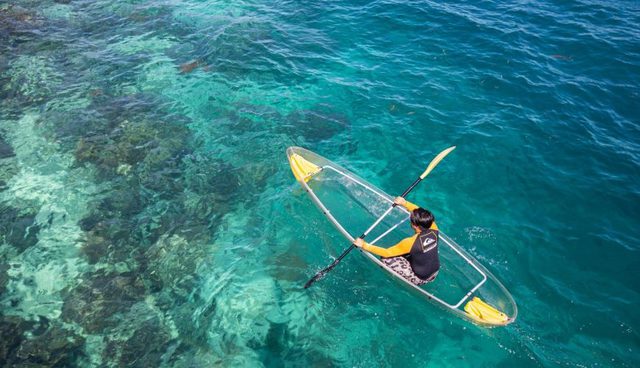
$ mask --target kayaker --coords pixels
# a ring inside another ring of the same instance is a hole
[[[361,238],[356,239],[354,243],[356,246],[381,257],[382,262],[404,278],[416,285],[421,285],[434,280],[437,275],[440,266],[438,254],[438,229],[431,212],[408,201],[401,197],[397,197],[394,201],[395,204],[405,207],[411,214],[410,219],[411,226],[416,234],[404,239],[395,245],[388,248],[384,248],[369,244]]]

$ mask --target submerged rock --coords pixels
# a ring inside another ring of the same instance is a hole
[[[15,316],[0,316],[0,367],[10,366],[15,360],[15,355],[23,340],[25,339],[24,332],[30,328],[33,324]]]
[[[248,345],[258,354],[262,363],[267,367],[293,366],[306,367],[330,367],[339,366],[340,364],[325,353],[314,348],[306,346],[304,347],[297,343],[299,340],[288,328],[286,323],[269,323],[268,332],[264,341],[258,344],[254,341]]]
[[[161,324],[158,318],[151,318],[144,322],[124,344],[121,344],[121,350],[119,355],[118,364],[119,367],[158,367],[162,360],[162,356],[167,350],[170,340],[170,335]],[[106,350],[114,350],[113,345]]]
[[[82,138],[78,141],[75,153],[76,161],[80,163],[90,162],[95,164],[101,171],[114,171],[120,163],[117,156],[116,147],[109,144],[109,138],[106,136],[95,136],[86,139]]]
[[[123,322],[111,330],[105,341],[106,344],[102,353],[103,361],[110,361],[110,366],[127,367],[160,367],[165,353],[171,356],[171,345],[174,351],[178,343],[173,340],[175,334],[167,323],[167,319],[147,302],[143,301],[135,304],[125,313],[118,316]]]
[[[222,201],[229,200],[233,200],[240,187],[240,182],[237,171],[232,165],[214,157],[197,155],[190,155],[184,158],[184,173],[186,185],[190,190],[201,195],[212,194],[216,195]]]
[[[67,293],[62,309],[62,319],[69,322],[75,322],[84,327],[87,332],[93,333],[102,331],[106,328],[116,326],[120,321],[114,315],[128,311],[131,306],[137,302],[144,299],[146,291],[142,280],[130,272],[120,274],[108,273],[103,270],[99,270],[88,279],[84,281],[75,288]]]
[[[72,149],[76,146],[79,139],[85,137],[90,138],[106,136],[117,125],[119,121],[110,121],[94,111],[80,110],[68,111],[51,110],[42,112],[40,119],[41,124],[45,124],[51,128],[52,139],[66,143],[66,148]]]
[[[9,266],[8,265],[4,263],[0,263],[0,296],[3,294],[6,289],[6,286],[9,280],[9,277],[7,272],[9,268]]]
[[[94,264],[100,261],[104,257],[108,255],[109,251],[109,247],[105,239],[99,236],[91,236],[94,234],[90,234],[85,242],[82,247],[82,252],[87,258],[87,262],[90,264]]]
[[[157,155],[157,159],[170,153],[165,151],[164,153],[160,152],[154,152],[148,156],[138,173],[141,184],[145,189],[149,189],[157,193],[163,199],[171,199],[180,194],[184,188],[183,181],[181,180],[182,172],[175,157],[166,157],[165,160],[159,160],[155,163],[149,164],[150,158]],[[162,166],[157,163],[163,162]]]
[[[40,23],[40,21],[36,14],[19,6],[14,5],[0,6],[0,34],[4,33],[11,34],[19,30],[31,29]]]
[[[295,136],[301,135],[309,142],[313,143],[329,139],[349,128],[349,123],[346,116],[331,112],[323,111],[327,109],[321,107],[317,109],[303,110],[296,111],[288,115],[286,119],[287,123],[284,127],[287,134]]]
[[[145,256],[147,263],[145,274],[148,279],[152,279],[161,284],[155,287],[158,289],[169,289],[176,293],[182,292],[185,296],[190,295],[194,289],[196,280],[194,277],[197,268],[201,263],[206,255],[203,247],[198,244],[191,244],[181,236],[175,235],[169,237],[164,235],[146,251]]]
[[[282,280],[296,282],[300,280],[304,280],[307,276],[309,264],[296,252],[287,252],[276,257],[268,261],[272,262],[274,267],[268,267],[269,273],[273,275],[274,279],[281,281]]]
[[[201,63],[197,60],[192,60],[192,61],[181,64],[179,68],[180,72],[180,73],[184,74],[189,73],[195,70],[200,64]]]
[[[28,248],[36,244],[38,240],[38,233],[40,229],[40,225],[35,222],[36,213],[21,213],[16,209],[12,207],[8,207],[0,206],[0,240],[11,245],[21,253]]]
[[[180,188],[173,185],[180,173],[176,168],[181,158],[187,151],[188,130],[182,126],[160,121],[153,122],[144,120],[140,122],[132,122],[128,120],[123,120],[110,131],[80,138],[75,149],[76,160],[80,163],[93,163],[100,171],[104,175],[108,177],[132,175],[138,177],[143,185],[147,185],[154,189],[158,187],[167,192],[180,191]]]
[[[84,345],[85,339],[82,337],[62,328],[58,325],[54,325],[41,335],[35,337],[35,338],[23,341],[16,353],[16,357],[20,360],[21,364],[25,364],[33,363],[48,367],[61,367],[74,365],[78,357],[84,355],[82,350]]]
[[[11,91],[13,96],[28,103],[39,103],[45,101],[55,94],[56,90],[63,79],[62,73],[57,70],[49,61],[43,57],[27,55],[24,54],[17,57],[11,64],[10,73],[11,79],[9,83],[5,88]]]
[[[57,322],[52,323],[47,319],[42,317],[37,321],[27,321],[15,316],[0,316],[0,366],[7,367],[59,367],[74,366],[83,355],[84,338],[64,328]]]
[[[0,159],[11,157],[15,156],[15,152],[14,152],[12,147],[7,143],[1,135],[0,136]]]
[[[102,89],[93,89],[95,95],[87,110],[73,113],[52,111],[44,113],[43,118],[55,128],[56,139],[66,140],[74,138],[77,163],[94,163],[102,174],[111,177],[118,175],[127,176],[134,173],[138,166],[150,166],[152,171],[162,167],[166,159],[178,159],[187,146],[186,142],[190,136],[190,132],[186,127],[187,120],[181,116],[170,114],[162,105],[163,101],[150,95],[138,94],[114,98]]]
[[[129,219],[117,217],[118,215],[107,212],[94,209],[92,213],[80,221],[80,228],[86,232],[86,237],[81,249],[86,256],[89,263],[94,264],[100,261],[112,264],[120,262],[132,262],[132,257],[136,252],[136,248],[133,243],[132,234],[134,230],[133,225]]]
[[[208,230],[209,235],[220,221],[223,216],[234,208],[241,196],[242,185],[238,170],[230,164],[215,158],[192,155],[188,155],[183,161],[183,168],[185,187],[188,189],[183,197],[184,203],[184,217],[185,223],[194,228],[203,227],[202,231]],[[193,235],[183,234],[192,238]]]
[[[146,206],[152,201],[139,188],[137,181],[121,180],[114,182],[108,196],[99,201],[96,208],[97,212],[105,215],[107,219],[112,219],[118,217],[127,218],[131,218],[143,211]]]
[[[2,135],[2,133],[0,130],[0,191],[4,190],[7,186],[7,182],[18,172],[18,168],[16,164],[14,159],[10,158],[15,157],[15,153],[12,147],[5,140]]]
[[[254,162],[238,168],[238,176],[244,197],[248,197],[249,193],[258,196],[262,194],[267,186],[268,180],[276,174],[277,168],[273,165],[267,164],[263,162]]]

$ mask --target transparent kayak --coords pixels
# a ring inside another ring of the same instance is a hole
[[[512,297],[505,287],[483,266],[440,230],[439,235],[439,252],[441,267],[437,277],[434,281],[421,286],[417,286],[404,279],[389,268],[376,256],[365,251],[360,251],[365,257],[379,266],[399,282],[435,304],[463,318],[484,326],[493,326],[506,325],[514,321],[517,315],[517,307]],[[293,174],[325,216],[351,242],[387,211],[393,203],[393,198],[366,181],[340,166],[308,150],[298,147],[291,147],[286,151]],[[409,212],[398,205],[367,235],[367,242],[383,247],[389,247],[401,240],[414,234],[409,223]]]

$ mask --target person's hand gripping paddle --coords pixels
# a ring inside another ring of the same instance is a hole
[[[417,184],[423,180],[440,162],[445,157],[457,147],[453,146],[444,150],[435,157],[430,163],[427,168],[404,192],[401,196],[403,198],[411,192]],[[310,287],[314,282],[324,277],[329,272],[348,254],[355,248],[353,242],[342,254],[327,267],[315,274],[304,286],[305,289]],[[397,204],[395,202],[391,207],[382,214],[359,238],[363,239],[390,213]]]

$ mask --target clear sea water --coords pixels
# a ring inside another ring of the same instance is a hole
[[[159,1],[51,1],[19,0],[0,4],[0,365],[138,367],[409,367],[636,367],[640,365],[640,23],[640,5],[634,1],[480,1],[458,3],[422,1]],[[454,317],[404,291],[362,257],[353,253],[311,290],[302,290],[303,283],[347,246],[338,232],[322,217],[294,180],[283,152],[290,145],[303,146],[345,166],[389,192],[400,193],[439,151],[451,145],[459,146],[408,198],[433,210],[440,227],[500,278],[519,304],[519,320],[506,328],[484,329]]]

